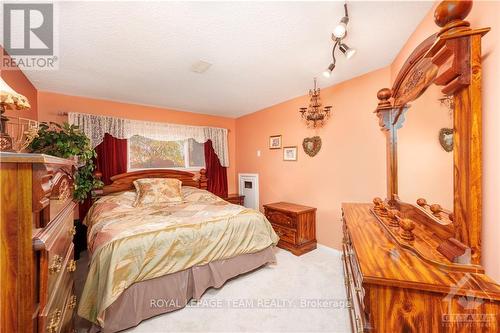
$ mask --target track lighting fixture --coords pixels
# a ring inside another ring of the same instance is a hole
[[[347,3],[344,3],[345,16],[341,19],[339,24],[335,27],[331,37],[334,44],[332,51],[332,57],[333,61],[328,67],[322,74],[326,77],[330,77],[332,72],[335,67],[336,63],[335,52],[337,46],[347,59],[352,58],[356,52],[356,50],[346,45],[343,41],[347,34],[347,25],[349,22],[349,18],[348,14]]]
[[[333,34],[335,37],[340,39],[344,38],[347,32],[347,25],[349,21],[349,18],[346,16],[344,16],[341,20],[339,24],[335,27]]]
[[[339,49],[345,56],[348,59],[352,58],[356,52],[356,50],[349,47],[344,43],[340,43],[339,45]]]
[[[335,67],[335,64],[333,63],[331,63],[328,67],[323,73],[323,76],[327,78],[329,78],[330,77],[332,72]]]

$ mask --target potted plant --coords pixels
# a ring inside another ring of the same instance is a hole
[[[66,122],[61,125],[56,123],[51,122],[49,123],[40,123],[38,131],[38,135],[30,144],[28,148],[33,152],[47,154],[64,158],[75,158],[77,161],[77,168],[74,177],[74,190],[73,195],[74,199],[80,202],[85,200],[94,188],[102,187],[103,183],[94,177],[93,172],[95,170],[94,159],[97,155],[95,151],[91,146],[89,138],[75,125],[70,125]]]

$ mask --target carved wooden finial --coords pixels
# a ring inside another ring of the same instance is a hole
[[[405,239],[403,240],[411,241],[415,239],[413,232],[414,227],[415,229],[415,224],[411,219],[405,218],[400,220],[400,225],[403,230],[401,234],[401,238]]]
[[[472,0],[463,0],[459,1],[455,0],[456,1],[442,1],[436,8],[434,15],[434,20],[436,24],[442,28],[440,34],[453,28],[462,27],[468,27],[470,24],[464,20],[470,12],[472,8]]]
[[[439,218],[441,217],[440,212],[442,211],[442,207],[438,204],[432,204],[430,207],[430,209],[434,216],[438,217]]]
[[[373,200],[374,205],[376,206],[380,206],[382,203],[383,202],[381,198],[379,197],[375,197]]]
[[[392,106],[391,102],[389,101],[390,97],[391,99],[392,93],[391,89],[387,88],[383,88],[378,91],[377,96],[379,102],[377,107],[377,111],[383,109],[391,108]]]
[[[387,211],[387,215],[389,219],[389,225],[392,227],[399,227],[399,217],[400,213],[399,211],[394,209],[391,209]]]
[[[418,198],[420,199],[417,199],[417,205],[422,206],[420,207],[424,207],[428,204],[427,203],[426,199],[422,198]]]

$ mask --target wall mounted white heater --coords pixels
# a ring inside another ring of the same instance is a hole
[[[245,196],[244,201],[244,206],[250,208],[257,210],[259,210],[259,181],[258,174],[241,173],[238,174],[239,184],[239,194]]]

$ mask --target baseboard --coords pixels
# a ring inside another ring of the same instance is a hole
[[[317,248],[320,249],[326,250],[331,252],[335,252],[336,254],[340,254],[341,252],[341,251],[331,247],[321,244],[317,243]]]

